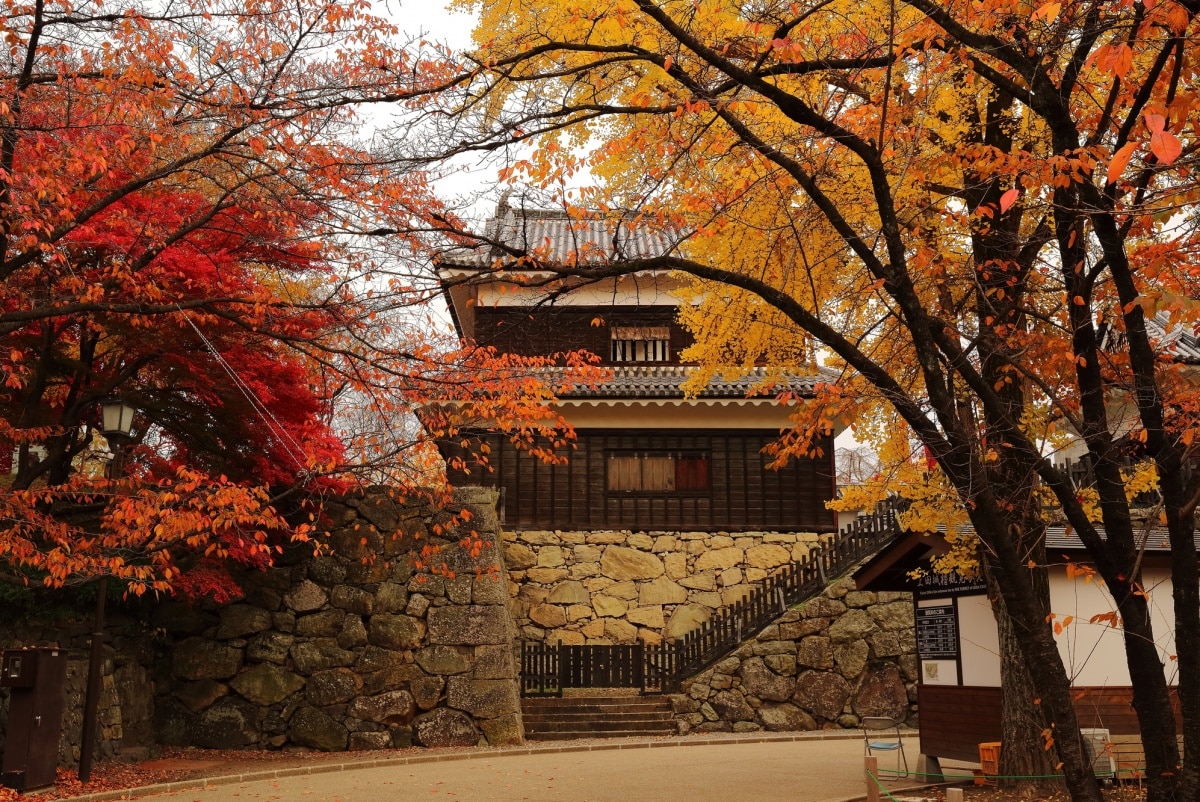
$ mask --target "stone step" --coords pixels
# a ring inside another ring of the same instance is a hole
[[[658,737],[674,734],[677,729],[668,700],[662,697],[642,697],[625,694],[613,695],[594,694],[559,697],[523,698],[522,707],[526,738],[530,740],[565,740],[594,737]]]
[[[553,714],[538,714],[524,713],[523,719],[527,727],[531,724],[544,725],[566,723],[575,724],[581,722],[614,722],[624,724],[656,724],[665,723],[673,726],[673,718],[668,714],[655,713],[637,714],[631,714],[609,717],[598,717],[592,714],[561,713]]]

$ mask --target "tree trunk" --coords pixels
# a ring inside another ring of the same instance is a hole
[[[1061,792],[1065,787],[1061,774],[1056,743],[1057,734],[1052,735],[1013,626],[991,571],[985,569],[989,598],[993,599],[992,609],[997,625],[1001,666],[1002,702],[1000,774],[1007,779],[1000,780],[1002,786],[1016,789],[1024,799],[1042,799],[1055,792]],[[1036,582],[1039,594],[1044,593],[1048,604],[1049,587],[1044,571],[1039,573],[1042,581]]]

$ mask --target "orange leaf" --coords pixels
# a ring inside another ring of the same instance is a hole
[[[1174,134],[1164,131],[1160,131],[1152,134],[1150,146],[1152,152],[1162,165],[1171,165],[1182,153],[1182,145],[1179,140]]]
[[[999,203],[999,207],[1000,213],[1004,213],[1015,203],[1019,196],[1019,192],[1017,188],[1012,188],[1005,192],[1001,197]]]
[[[1061,10],[1061,3],[1057,2],[1051,2],[1043,5],[1033,12],[1031,16],[1031,20],[1042,20],[1048,23],[1053,21],[1059,14]]]
[[[1132,142],[1128,142],[1116,151],[1111,159],[1106,177],[1106,183],[1110,184],[1114,183],[1124,171],[1133,154],[1137,148],[1137,143]]]

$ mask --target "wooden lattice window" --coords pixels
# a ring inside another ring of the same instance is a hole
[[[611,331],[611,357],[613,362],[667,362],[670,358],[670,327],[613,327]]]
[[[610,453],[608,457],[607,488],[609,492],[646,493],[695,492],[710,490],[709,456],[705,454],[687,453]]]

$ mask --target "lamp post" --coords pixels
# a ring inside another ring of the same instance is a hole
[[[80,782],[89,782],[95,748],[103,655],[105,608],[107,585],[107,576],[101,575],[98,581],[93,631],[91,641],[88,676],[81,739],[81,749],[78,774]],[[136,410],[119,400],[108,400],[101,403],[102,431],[113,454],[107,473],[110,479],[120,478],[124,471],[124,448],[128,444]]]

